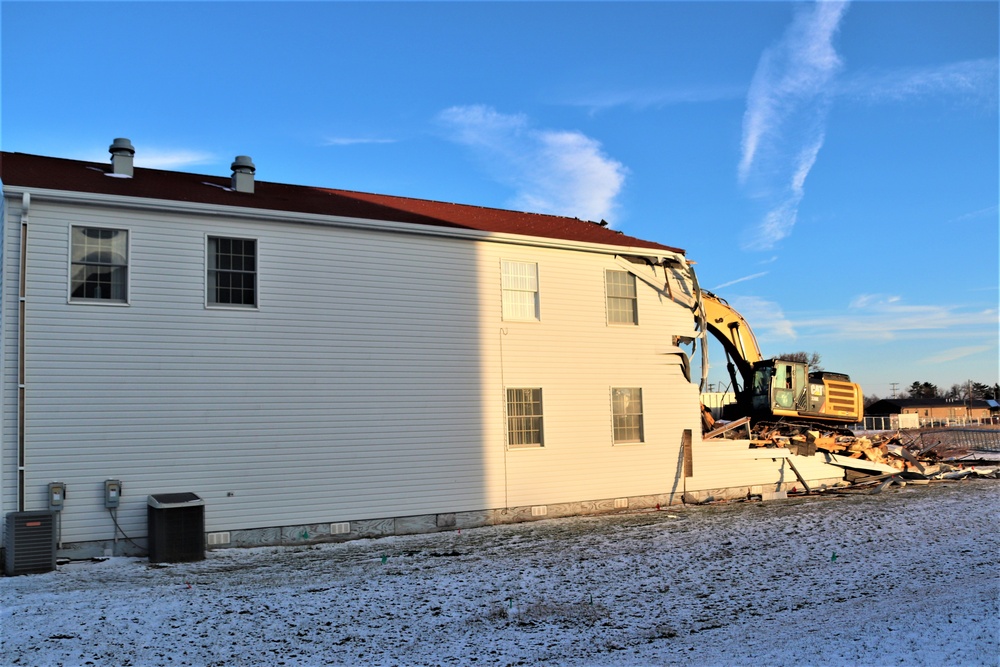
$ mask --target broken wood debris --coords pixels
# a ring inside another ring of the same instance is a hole
[[[743,417],[743,418],[727,423],[706,433],[702,438],[706,440],[721,436],[743,426],[747,426],[749,431],[750,417]]]
[[[842,430],[827,430],[818,426],[804,427],[796,424],[759,422],[749,429],[751,448],[783,448],[798,456],[822,455],[827,462],[845,469],[845,482],[853,486],[878,485],[872,492],[877,493],[892,484],[903,486],[907,483],[927,483],[932,480],[954,480],[972,477],[1000,478],[1000,461],[977,460],[977,453],[963,448],[957,443],[935,442],[929,446],[917,433],[915,437],[905,431],[860,435],[854,435]],[[745,418],[729,423],[712,423],[712,429],[703,436],[704,441],[718,438],[737,439],[747,431],[738,428],[748,424]],[[793,469],[800,482],[805,486],[797,470]]]

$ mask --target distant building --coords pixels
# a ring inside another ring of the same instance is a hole
[[[679,502],[682,494],[739,495],[795,480],[781,456],[733,442],[702,442],[698,387],[689,380],[689,356],[678,343],[696,338],[693,274],[683,251],[576,219],[256,180],[251,158],[238,156],[228,177],[134,168],[132,142],[121,138],[112,144],[110,165],[2,152],[2,234],[0,503],[3,513],[48,509],[50,482],[67,485],[60,521],[65,553],[83,555],[133,548],[119,537],[145,538],[148,495],[192,492],[203,498],[209,545],[247,545],[411,533]],[[806,460],[797,467],[816,484],[840,478],[841,470]],[[113,514],[105,508],[105,481],[121,481],[120,504]]]
[[[724,408],[728,405],[736,405],[736,396],[734,392],[703,392],[701,395],[701,403],[710,410],[714,419],[719,419],[723,418]]]
[[[920,417],[921,423],[930,422],[981,420],[1000,414],[1000,404],[992,400],[977,399],[967,400],[936,398],[915,398],[911,399],[881,399],[866,408],[866,416],[885,416],[903,414],[914,414]]]

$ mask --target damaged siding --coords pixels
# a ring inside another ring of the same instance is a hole
[[[835,485],[843,479],[843,469],[827,464],[822,456],[794,456],[786,448],[753,448],[749,440],[732,440],[716,439],[704,442],[699,439],[693,445],[694,475],[686,480],[685,491],[690,492],[702,492],[697,497],[703,501],[714,494],[724,497],[735,497],[747,495],[753,486],[764,486],[764,490],[777,491],[794,489],[804,490],[789,462],[792,457],[796,468],[812,488]]]

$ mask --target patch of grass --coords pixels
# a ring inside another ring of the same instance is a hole
[[[598,621],[607,617],[609,613],[607,607],[600,603],[580,602],[564,603],[545,601],[531,603],[521,606],[514,610],[513,620],[517,623],[522,624],[545,622],[553,622],[571,625],[592,625]]]
[[[592,603],[588,601],[565,603],[546,601],[537,601],[524,604],[520,603],[512,604],[508,601],[501,604],[495,604],[481,616],[472,620],[500,626],[511,624],[522,625],[533,625],[543,623],[554,623],[575,626],[590,626],[609,616],[609,610],[602,603]]]
[[[502,624],[507,622],[510,616],[507,607],[500,605],[494,605],[483,617],[484,620],[494,624]]]
[[[647,638],[651,640],[660,639],[670,639],[676,637],[678,633],[676,629],[670,625],[665,623],[661,623],[650,629],[647,634]]]

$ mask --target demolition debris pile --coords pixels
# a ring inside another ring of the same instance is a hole
[[[747,420],[739,420],[706,434],[705,438],[719,437],[738,438],[742,433],[739,427],[746,425],[752,447],[781,447],[798,456],[813,456],[820,452],[829,463],[845,468],[845,481],[852,486],[880,483],[880,489],[890,484],[927,483],[933,480],[954,480],[969,477],[1000,478],[1000,429],[973,429],[907,430],[856,436],[841,432],[791,426],[781,423],[758,423],[751,429]]]

